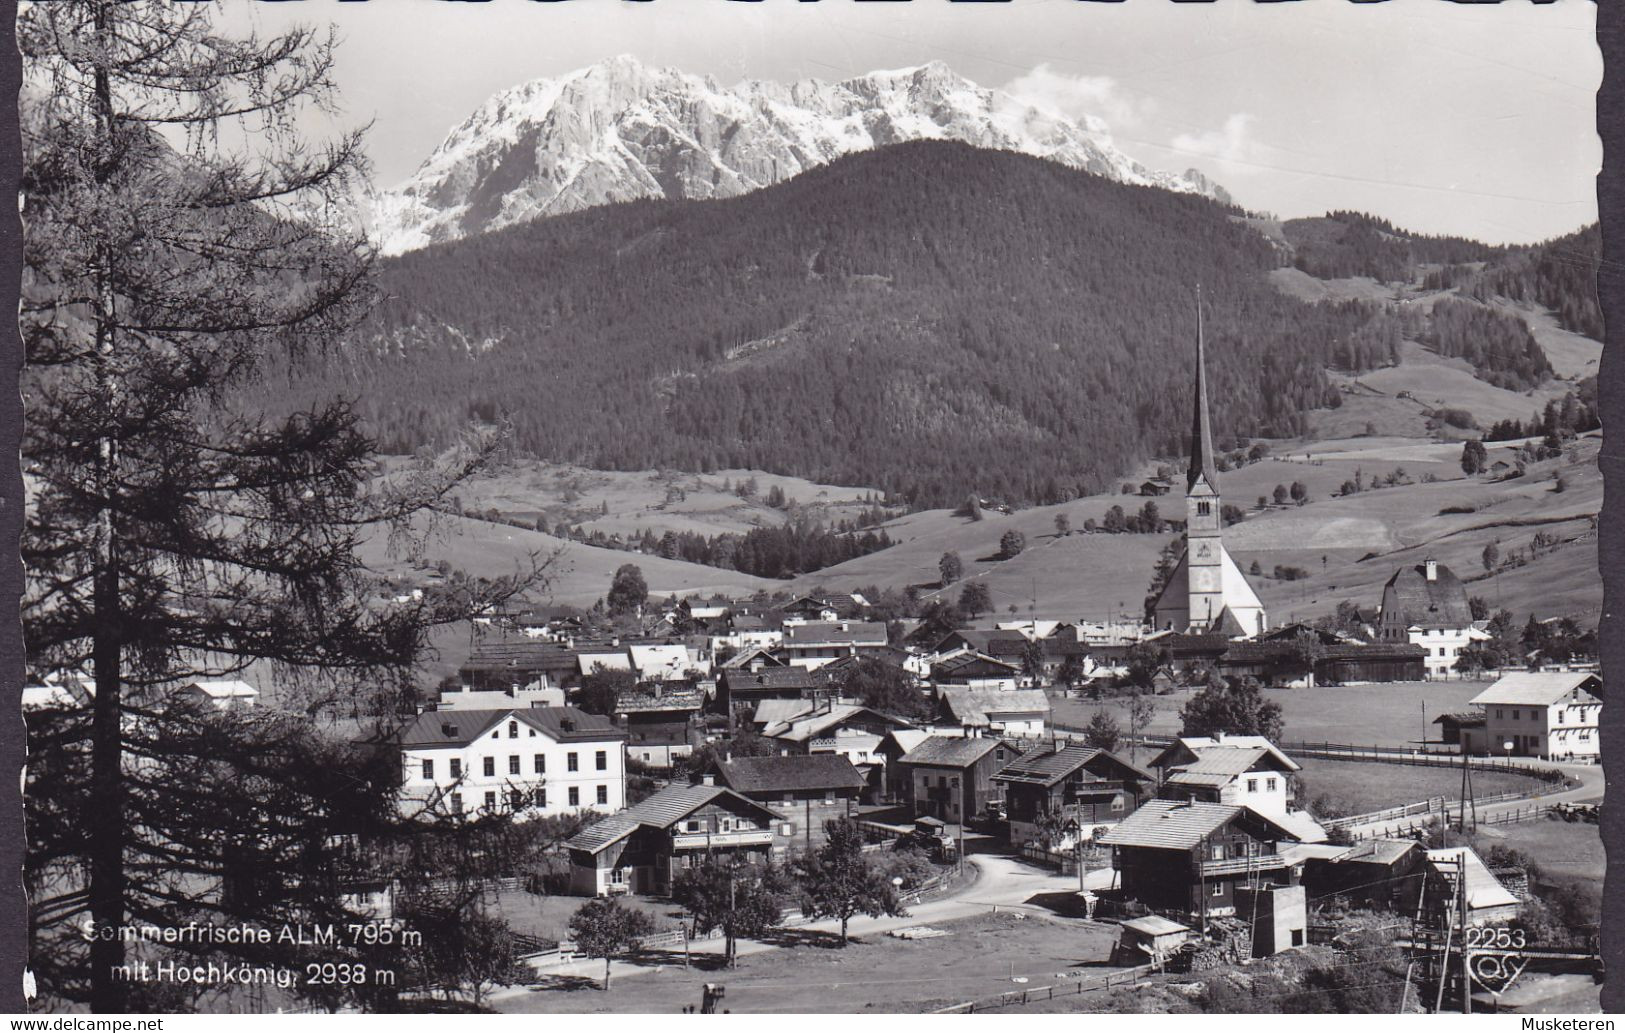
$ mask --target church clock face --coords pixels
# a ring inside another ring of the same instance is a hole
[[[1219,571],[1213,568],[1199,568],[1190,570],[1191,587],[1197,592],[1217,592],[1221,589]]]

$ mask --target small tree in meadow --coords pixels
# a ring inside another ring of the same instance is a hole
[[[569,931],[579,950],[589,957],[602,957],[606,963],[602,989],[607,991],[610,986],[612,958],[631,951],[639,937],[646,935],[653,930],[653,922],[647,913],[624,907],[613,898],[597,898],[585,902],[569,919]]]

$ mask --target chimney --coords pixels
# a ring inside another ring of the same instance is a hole
[[[442,722],[441,727],[442,734],[446,737],[453,738],[456,736],[456,727],[450,722]]]
[[[1432,582],[1437,580],[1437,564],[1435,560],[1430,557],[1425,560],[1425,576],[1427,581]]]

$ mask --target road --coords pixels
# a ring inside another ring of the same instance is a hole
[[[909,907],[907,917],[855,917],[848,922],[848,936],[859,938],[883,934],[890,930],[974,916],[1003,908],[1051,910],[1033,900],[1051,895],[1076,893],[1079,881],[1075,875],[1062,876],[1015,858],[992,855],[977,855],[967,858],[967,864],[975,869],[975,878],[951,891],[948,895]],[[601,981],[605,973],[602,959],[547,968],[545,974],[551,977],[577,976]],[[658,970],[659,966],[618,960],[611,963],[611,981]],[[722,954],[725,941],[719,938],[692,943],[691,954]],[[737,944],[738,955],[745,956],[780,949],[772,944],[743,940]],[[839,921],[822,920],[795,927],[799,930],[811,930],[839,934]],[[512,987],[492,993],[488,998],[494,1003],[531,992],[525,987]]]
[[[1514,812],[1531,804],[1551,805],[1559,803],[1593,803],[1603,801],[1605,789],[1604,773],[1600,765],[1556,763],[1532,758],[1513,758],[1511,762],[1514,766],[1539,769],[1557,769],[1579,784],[1572,788],[1532,794],[1511,800],[1479,805],[1476,816],[1480,821]],[[1413,817],[1358,826],[1356,833],[1361,839],[1392,835],[1424,819],[1424,814]],[[1459,808],[1450,808],[1446,813],[1447,821],[1459,820]]]

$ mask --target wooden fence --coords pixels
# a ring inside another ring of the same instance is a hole
[[[1109,973],[1100,981],[1085,980],[1007,991],[997,995],[977,999],[935,1010],[930,1014],[973,1014],[978,1010],[1027,1005],[1033,1002],[1109,989],[1114,986],[1134,984],[1154,971],[1154,965],[1144,965]]]

